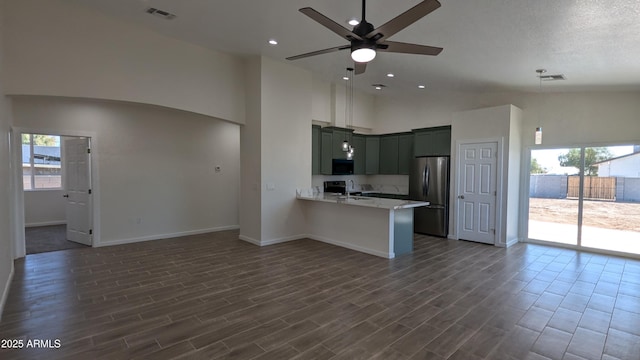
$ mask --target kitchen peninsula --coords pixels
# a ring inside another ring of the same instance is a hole
[[[314,192],[310,190],[297,190],[297,198],[305,201],[304,210],[308,228],[308,236],[313,239],[358,251],[386,258],[393,258],[397,255],[413,252],[413,207],[428,206],[429,202],[366,197],[362,196],[349,196]]]

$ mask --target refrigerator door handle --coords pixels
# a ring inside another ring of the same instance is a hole
[[[426,187],[427,168],[426,164],[425,166],[422,173],[422,196],[425,197],[427,192]]]
[[[424,181],[425,191],[425,196],[428,196],[429,194],[429,186],[430,170],[429,166],[425,166],[425,177]]]

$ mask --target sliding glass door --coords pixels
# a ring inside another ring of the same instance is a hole
[[[536,150],[531,150],[529,205],[529,239],[546,241],[635,254],[640,254],[640,146],[610,146]]]
[[[529,198],[529,215],[528,238],[572,245],[578,245],[578,223],[579,203],[578,199],[569,197],[569,176],[575,176],[580,172],[576,166],[562,166],[559,161],[559,157],[571,153],[580,152],[580,148],[564,148],[558,149],[532,150],[531,155],[530,185]]]
[[[585,173],[583,189],[582,232],[582,245],[586,247],[631,253],[640,254],[640,152],[634,153],[634,146],[618,146],[614,147],[585,147]]]

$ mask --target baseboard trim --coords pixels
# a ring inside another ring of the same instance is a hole
[[[24,226],[28,228],[33,227],[51,226],[58,225],[66,225],[66,221],[51,221],[47,222],[29,223],[24,224],[26,225]]]
[[[231,225],[229,226],[225,226],[203,229],[193,230],[181,232],[174,233],[153,235],[135,238],[124,239],[111,241],[102,241],[93,245],[95,247],[101,247],[119,245],[141,242],[165,239],[180,237],[185,236],[196,235],[217,232],[231,230],[235,230],[239,229],[239,225]]]
[[[261,246],[261,244],[259,240],[243,235],[239,235],[239,239],[241,240],[257,246]]]
[[[304,239],[309,239],[329,244],[372,255],[389,259],[396,257],[394,252],[387,253],[359,246],[346,243],[325,237],[307,234],[300,234],[287,237],[262,241],[243,235],[239,235],[239,240],[241,240],[257,246],[266,246],[281,243]]]
[[[519,238],[516,238],[512,239],[506,242],[505,247],[507,248],[513,245],[518,243],[519,242],[520,242]]]
[[[286,237],[280,238],[261,241],[244,235],[239,235],[239,239],[257,246],[267,246],[276,244],[281,243],[293,241],[302,239],[308,237],[305,235],[294,235]]]
[[[4,312],[4,307],[8,298],[9,291],[14,275],[14,267],[13,262],[12,260],[11,269],[7,281],[3,290],[2,296],[0,298],[0,321],[2,320]]]
[[[345,248],[365,253],[372,255],[389,259],[395,258],[395,252],[390,252],[388,253],[375,250],[359,246],[346,243],[336,240],[319,236],[313,235],[307,235],[306,238],[318,241]]]

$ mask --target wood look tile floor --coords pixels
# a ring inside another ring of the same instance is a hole
[[[0,339],[35,340],[61,341],[58,349],[0,350],[0,359],[323,359],[609,359],[640,360],[640,261],[531,244],[519,244],[507,249],[416,235],[414,253],[391,261],[310,240],[303,240],[260,248],[238,240],[236,230],[203,235],[104,248],[72,250],[32,255],[18,261],[0,327]]]

